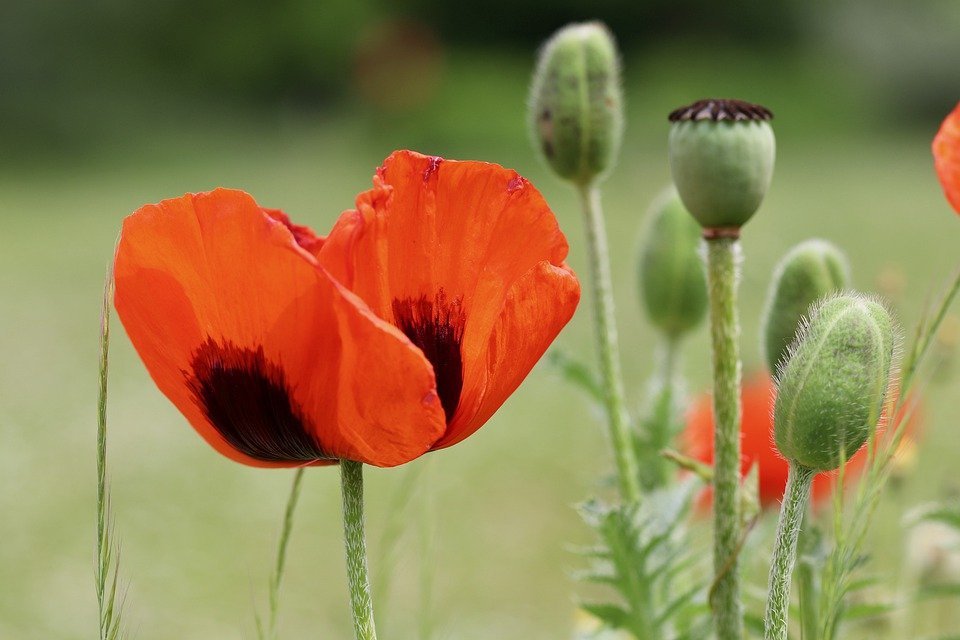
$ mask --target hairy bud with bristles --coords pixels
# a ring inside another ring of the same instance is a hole
[[[556,32],[543,47],[540,53],[530,92],[529,116],[531,129],[536,145],[552,169],[562,178],[578,185],[589,185],[613,166],[622,139],[622,96],[619,57],[614,39],[606,26],[598,22],[568,25]]]
[[[762,347],[769,370],[773,372],[787,353],[788,347],[794,340],[804,316],[817,300],[850,287],[851,279],[849,263],[843,252],[834,245],[824,240],[812,239],[796,245],[782,258],[775,269],[762,318]]]
[[[817,471],[833,470],[851,457],[866,441],[879,421],[890,380],[897,338],[895,324],[886,308],[875,300],[856,294],[844,294],[828,298],[814,309],[777,374],[777,395],[774,411],[774,431],[777,448],[789,462]]]

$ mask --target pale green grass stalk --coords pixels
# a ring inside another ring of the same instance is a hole
[[[951,306],[960,293],[960,273],[959,271],[930,318],[926,315],[918,324],[913,342],[900,369],[899,393],[895,400],[887,402],[886,415],[893,431],[880,448],[876,447],[875,437],[871,437],[867,444],[868,469],[865,477],[861,479],[849,518],[844,518],[842,501],[844,472],[841,464],[834,496],[834,546],[824,568],[820,606],[821,618],[821,631],[818,640],[832,640],[838,637],[844,614],[846,598],[852,586],[854,570],[863,562],[863,548],[869,526],[891,471],[891,463],[904,435],[904,427],[909,421],[915,405],[908,406],[909,394],[916,382],[922,364]]]
[[[421,479],[431,459],[421,459],[409,465],[389,502],[391,506],[387,513],[376,555],[377,574],[372,578],[373,599],[378,605],[376,613],[378,623],[382,623],[387,617],[391,589],[399,554],[399,547],[405,531],[406,525],[410,520],[409,513],[412,501],[417,492],[418,487],[422,487]]]
[[[113,287],[112,269],[108,269],[105,282],[101,309],[97,448],[97,534],[95,583],[98,604],[99,640],[116,640],[124,636],[122,622],[123,597],[117,600],[119,576],[119,543],[115,540],[109,488],[107,484],[106,471],[107,456],[106,451],[107,426],[106,422],[110,317],[110,311]]]
[[[593,185],[584,185],[579,190],[587,234],[597,338],[601,368],[603,396],[609,423],[610,435],[615,457],[621,494],[626,503],[638,503],[641,494],[638,467],[625,405],[615,313],[608,245],[599,189]]]
[[[740,597],[739,552],[743,539],[740,511],[740,428],[741,414],[740,401],[741,367],[739,348],[740,331],[737,307],[737,288],[739,276],[739,242],[736,238],[720,237],[706,240],[710,327],[712,340],[715,431],[714,436],[714,582],[711,592],[711,605],[713,610],[717,636],[721,640],[741,640],[743,636],[743,609]]]
[[[269,609],[267,627],[263,625],[259,614],[256,615],[256,622],[259,640],[275,640],[277,636],[277,627],[279,604],[279,593],[285,567],[287,549],[292,531],[294,517],[301,490],[303,477],[305,469],[301,467],[296,470],[286,505],[278,546],[276,560],[269,584],[268,605]]]
[[[420,564],[419,571],[419,613],[418,618],[420,635],[418,640],[432,640],[434,633],[433,601],[435,568],[436,564],[436,542],[437,510],[435,493],[431,489],[433,485],[429,480],[424,484],[421,515],[418,521],[420,530],[418,535]]]

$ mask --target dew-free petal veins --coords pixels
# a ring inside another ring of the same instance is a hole
[[[446,424],[429,362],[398,329],[374,315],[361,300],[331,279],[312,255],[324,242],[307,228],[294,225],[280,212],[262,209],[244,192],[219,189],[209,193],[190,195],[143,207],[125,220],[115,259],[116,308],[132,342],[158,387],[180,410],[203,438],[227,457],[256,466],[295,466],[330,463],[339,457],[387,467],[421,456],[443,432]]]
[[[564,262],[569,248],[554,216],[538,191],[514,172],[493,164],[444,160],[402,150],[391,155],[376,172],[373,188],[357,197],[356,209],[343,213],[317,256],[332,276],[364,300],[376,314],[398,326],[431,362],[448,420],[446,431],[434,446],[446,446],[467,436],[486,421],[523,379],[574,312],[581,292],[575,276]]]
[[[960,102],[955,109],[946,117],[934,139],[932,147],[935,163],[935,168],[947,198],[954,209],[960,214]]]

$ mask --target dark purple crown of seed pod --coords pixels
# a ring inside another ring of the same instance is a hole
[[[767,121],[773,119],[773,113],[768,109],[762,106],[735,99],[703,99],[672,111],[667,118],[672,122],[685,121],[701,121],[705,120],[718,121]]]

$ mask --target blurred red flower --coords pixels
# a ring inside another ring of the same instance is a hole
[[[946,117],[933,141],[932,147],[934,158],[935,168],[948,200],[955,210],[960,214],[960,102],[955,109]]]

